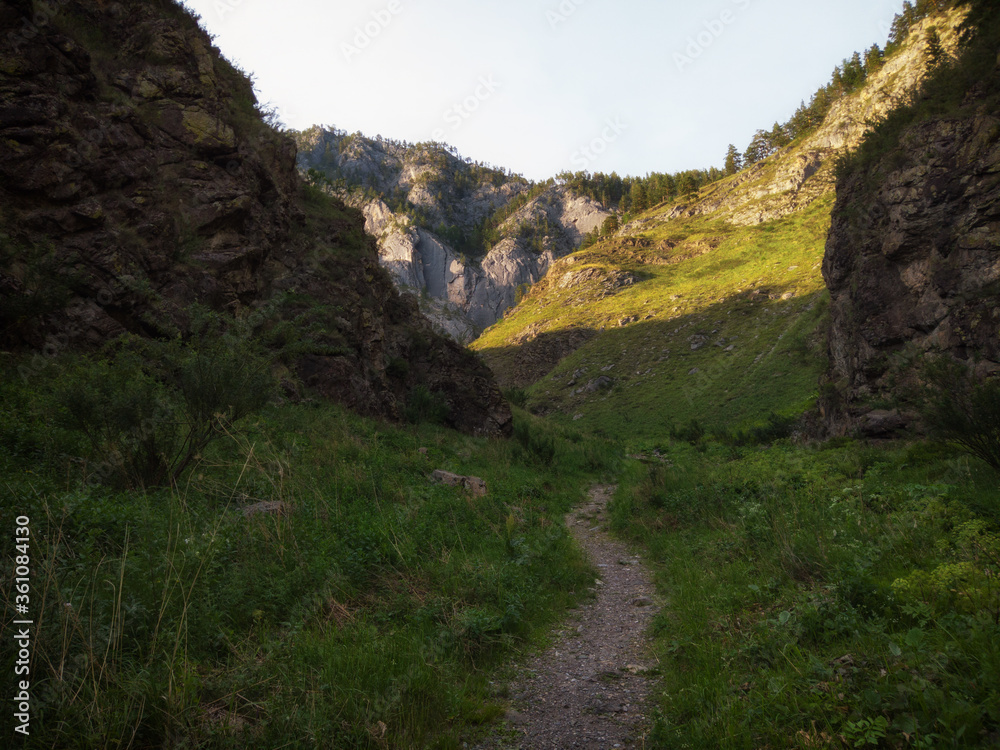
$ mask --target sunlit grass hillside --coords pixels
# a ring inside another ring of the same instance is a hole
[[[817,392],[819,375],[825,366],[823,327],[826,298],[820,268],[833,198],[827,195],[799,213],[754,227],[735,227],[716,217],[667,220],[670,207],[660,208],[643,217],[643,229],[629,236],[614,237],[564,260],[505,319],[487,331],[475,345],[507,386],[528,387],[531,409],[618,437],[653,439],[670,427],[697,419],[707,427],[723,428],[765,419],[772,413],[802,412]],[[583,343],[559,362],[545,350],[559,351]]]

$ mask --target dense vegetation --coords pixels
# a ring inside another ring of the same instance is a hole
[[[746,748],[775,747],[993,747],[1000,738],[1000,702],[996,688],[1000,665],[1000,518],[994,471],[955,452],[919,444],[878,448],[842,440],[803,450],[784,441],[765,447],[734,448],[700,441],[697,447],[660,441],[655,464],[630,468],[613,505],[614,526],[646,549],[668,603],[653,628],[662,681],[650,747]]]
[[[368,420],[310,398],[286,369],[282,355],[311,333],[289,323],[264,340],[207,314],[188,341],[119,340],[101,353],[0,357],[0,472],[5,494],[0,520],[31,518],[32,598],[36,623],[32,663],[33,723],[25,748],[216,747],[460,748],[474,741],[506,712],[501,669],[511,655],[543,642],[545,629],[585,596],[595,577],[563,527],[563,517],[593,481],[621,481],[611,511],[614,530],[641,548],[667,604],[655,621],[652,646],[660,665],[648,747],[745,748],[774,747],[994,747],[1000,744],[1000,501],[1000,385],[978,382],[949,362],[931,363],[914,398],[935,441],[872,445],[845,437],[817,443],[802,434],[826,359],[821,332],[827,303],[817,272],[829,219],[829,197],[783,219],[739,230],[712,216],[665,221],[669,201],[722,176],[712,170],[636,178],[584,174],[559,176],[573,189],[651,221],[630,246],[607,241],[578,255],[567,283],[546,280],[486,338],[502,376],[513,370],[521,330],[601,332],[532,388],[507,390],[517,420],[511,441],[481,441],[440,428],[440,403],[418,388],[405,407],[406,426]],[[968,49],[960,62],[939,67],[923,97],[889,117],[840,168],[847,175],[885,156],[904,127],[929,113],[953,111],[974,84],[996,103],[995,48],[1000,12],[986,0],[972,3]],[[435,228],[458,247],[487,248],[516,211],[552,184],[530,186],[468,234],[454,224]],[[428,481],[435,468],[484,477],[486,498]],[[831,95],[861,83],[882,51],[838,67]],[[887,53],[941,3],[921,2],[899,15]],[[15,660],[9,617],[0,622],[0,670],[11,675]],[[330,210],[319,190],[310,190],[308,211]],[[530,242],[546,227],[524,224],[513,229]],[[602,390],[579,392],[602,372],[611,381]],[[821,108],[819,93],[803,116],[803,129]],[[494,177],[471,171],[461,191]],[[14,592],[5,586],[0,596],[9,613]],[[0,571],[9,582],[13,560],[6,556]],[[797,138],[784,126],[768,137]],[[523,410],[555,412],[547,421]]]
[[[65,399],[71,391],[88,403],[107,395],[130,428],[109,435],[125,456],[138,435],[184,429],[169,407],[169,377],[159,380],[128,356],[97,361],[65,355],[39,367],[5,356],[0,387],[0,467],[5,495],[3,518],[30,517],[33,633],[31,735],[23,747],[310,747],[459,747],[458,738],[502,713],[502,696],[488,681],[501,656],[528,642],[583,593],[593,576],[560,522],[588,482],[614,467],[614,451],[574,434],[560,433],[519,412],[514,441],[492,442],[463,437],[425,422],[408,428],[377,423],[316,402],[257,404],[258,414],[214,423],[217,437],[160,487],[125,489],[131,475],[105,469],[109,460],[108,441],[92,441],[90,431],[111,421]],[[211,346],[196,345],[185,358],[188,388],[181,403],[240,403],[242,382],[219,395],[216,381],[189,382],[198,355],[212,356]],[[481,499],[427,480],[435,468],[474,474],[486,479],[489,494]],[[9,617],[1,625],[0,668],[12,675],[14,663]],[[13,557],[2,560],[3,579],[11,581]],[[413,421],[433,417],[433,410],[414,408]],[[4,609],[13,607],[12,590],[4,586]]]

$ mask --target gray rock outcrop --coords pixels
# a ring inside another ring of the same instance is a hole
[[[464,162],[442,146],[396,144],[315,128],[298,135],[300,168],[317,169],[335,177],[345,199],[363,211],[367,230],[378,242],[381,265],[389,272],[399,289],[414,292],[421,300],[421,309],[437,328],[465,344],[497,321],[516,303],[519,292],[541,280],[554,261],[578,249],[586,235],[601,227],[610,212],[598,203],[554,183],[510,214],[499,228],[501,239],[480,258],[471,258],[457,250],[427,225],[470,233],[497,210],[529,189],[525,180]],[[394,204],[410,208],[393,210],[387,202],[390,196],[404,196]]]

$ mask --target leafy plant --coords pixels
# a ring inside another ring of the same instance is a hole
[[[930,435],[939,441],[955,445],[989,464],[994,469],[1000,472],[1000,380],[980,381],[969,367],[943,356],[932,359],[925,367],[923,375],[925,385],[919,394],[918,401],[923,419]]]
[[[843,733],[845,740],[854,747],[878,746],[881,740],[885,738],[889,723],[885,717],[880,716],[872,719],[860,719],[856,721],[847,721],[844,727]]]
[[[232,335],[204,336],[189,343],[144,341],[126,338],[116,343],[110,355],[85,357],[71,362],[55,384],[54,397],[62,426],[85,435],[99,469],[95,479],[131,487],[149,487],[177,482],[194,460],[214,441],[243,419],[261,409],[272,396],[273,384],[267,358],[250,342]]]
[[[425,386],[420,385],[414,388],[410,393],[404,409],[404,418],[412,424],[424,424],[422,423],[445,425],[450,415],[450,407],[442,395],[431,391]]]

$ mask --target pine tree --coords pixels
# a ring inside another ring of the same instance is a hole
[[[698,188],[697,183],[690,172],[684,172],[677,178],[677,185],[678,195],[683,196],[696,192]]]
[[[758,163],[772,154],[774,150],[770,138],[770,133],[762,130],[758,130],[744,155],[744,166],[747,166]]]
[[[645,187],[640,179],[632,183],[630,194],[631,200],[630,202],[632,210],[639,212],[645,211],[648,207],[646,192]]]
[[[727,175],[732,175],[738,173],[742,168],[743,164],[743,160],[742,156],[737,149],[735,145],[730,144],[725,159],[725,171]]]
[[[843,80],[845,88],[849,92],[854,90],[864,83],[865,73],[861,57],[856,51],[850,60],[845,60],[843,66]]]
[[[775,151],[789,144],[790,139],[784,127],[776,121],[771,131],[767,135],[768,142],[771,151]]]
[[[926,52],[928,59],[929,68],[935,68],[943,62],[945,55],[940,36],[937,28],[932,26],[926,31]]]
[[[866,76],[871,76],[884,65],[884,60],[883,54],[878,44],[874,44],[866,53],[865,56],[864,65]]]

